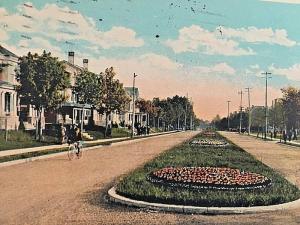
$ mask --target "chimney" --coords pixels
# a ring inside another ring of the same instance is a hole
[[[83,59],[83,68],[87,70],[88,70],[88,59]]]
[[[68,62],[73,65],[74,65],[74,57],[75,53],[73,52],[69,52],[68,55]]]

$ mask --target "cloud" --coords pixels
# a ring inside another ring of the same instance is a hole
[[[230,66],[226,63],[220,63],[210,67],[200,66],[194,67],[193,69],[195,73],[204,74],[208,75],[211,74],[221,74],[234,75],[236,71],[235,69]]]
[[[172,48],[175,53],[204,51],[204,53],[211,55],[221,55],[232,56],[251,55],[255,54],[251,48],[246,49],[240,48],[238,42],[231,40],[222,38],[218,32],[211,32],[202,28],[202,27],[195,25],[191,26],[182,28],[179,32],[179,36],[177,40],[168,39],[166,42],[166,45]]]
[[[258,28],[252,26],[252,27],[236,29],[230,28],[222,28],[224,36],[230,38],[236,38],[240,40],[241,41],[251,43],[261,43],[276,44],[284,46],[289,47],[295,46],[297,44],[296,41],[290,40],[288,37],[287,31],[284,29],[278,29],[274,30],[271,28],[258,29]]]
[[[105,49],[109,49],[115,47],[140,47],[144,45],[144,40],[136,37],[137,35],[135,31],[129,28],[119,26],[115,26],[106,32],[98,30],[96,23],[92,18],[86,17],[78,12],[72,11],[67,7],[60,8],[54,4],[46,4],[41,10],[34,7],[27,7],[23,5],[18,5],[18,12],[14,14],[8,14],[4,8],[0,8],[1,25],[5,24],[8,26],[7,30],[11,32],[16,32],[42,36],[49,37],[58,41],[64,42],[67,41],[78,41],[76,40],[86,41],[91,45],[96,45]]]
[[[4,29],[0,29],[0,41],[5,41],[9,39],[9,35],[8,34]]]
[[[60,48],[54,45],[53,45],[48,41],[42,38],[38,37],[33,37],[33,38],[29,40],[27,39],[19,41],[18,45],[13,45],[3,44],[3,46],[15,54],[19,56],[27,55],[28,52],[36,53],[41,54],[44,50],[47,52],[51,52],[52,56],[60,58],[60,60],[66,58],[65,54],[62,52]]]
[[[148,53],[150,54],[145,54],[139,57],[139,60],[143,63],[147,64],[149,66],[159,68],[166,70],[176,70],[182,67],[182,64],[180,64],[171,60],[171,59],[165,56],[152,53]]]
[[[269,2],[279,3],[294,4],[300,4],[300,0],[262,0],[260,1]]]
[[[269,67],[269,70],[274,74],[279,75],[283,75],[287,77],[288,79],[296,81],[300,81],[300,64],[294,64],[294,65],[288,68],[277,68],[273,65]]]

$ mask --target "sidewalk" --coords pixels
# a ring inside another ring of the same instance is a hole
[[[299,142],[291,141],[287,141],[285,144],[284,141],[282,139],[274,138],[270,139],[272,138],[268,137],[267,138],[268,141],[272,141],[274,142],[283,144],[288,145],[299,147],[300,147],[300,143]],[[261,136],[259,137],[258,138],[256,134],[250,134],[250,136],[254,137],[261,140],[264,140]],[[249,136],[246,132],[245,134],[240,134],[244,136]]]
[[[0,151],[0,157],[16,155],[20,154],[27,153],[42,151],[47,151],[61,148],[65,148],[68,147],[68,144],[63,144],[59,145],[52,145],[29,148],[17,149],[10,150],[6,150]],[[101,139],[97,140],[90,141],[86,141],[83,143],[90,144],[98,144],[100,145],[104,143],[110,142],[123,141],[132,139],[129,137],[122,137],[120,138]],[[174,132],[178,132],[176,131],[170,131],[172,132],[153,133],[146,136],[137,136],[137,138],[142,138],[154,136],[159,135],[166,134]]]

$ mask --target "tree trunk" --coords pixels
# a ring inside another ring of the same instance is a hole
[[[106,113],[105,112],[106,116],[105,115],[106,119],[105,132],[104,137],[106,138],[107,137],[108,125],[108,115],[112,113]],[[111,127],[112,129],[112,126]]]
[[[42,141],[42,127],[41,120],[42,108],[38,108],[37,111],[37,115],[38,119],[37,117],[36,128],[36,140],[41,141]]]
[[[83,132],[84,120],[84,105],[82,108],[81,121],[81,132]]]

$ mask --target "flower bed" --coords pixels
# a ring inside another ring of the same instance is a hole
[[[168,167],[156,171],[150,174],[149,180],[154,183],[159,183],[174,186],[178,186],[194,188],[221,189],[229,189],[227,190],[237,189],[241,190],[246,189],[254,189],[267,187],[271,184],[271,180],[266,177],[256,173],[248,172],[241,171],[237,169],[226,168],[210,167]]]
[[[190,145],[197,145],[207,147],[209,146],[214,147],[224,147],[229,145],[229,143],[225,141],[221,140],[216,140],[204,139],[201,139],[197,140],[192,140],[194,141],[190,142]]]
[[[202,133],[203,136],[208,137],[216,137],[216,133],[214,133],[216,132],[206,131]]]

